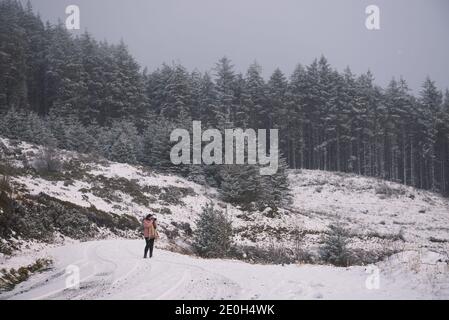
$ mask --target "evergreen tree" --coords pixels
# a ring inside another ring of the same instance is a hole
[[[45,78],[45,53],[46,45],[45,28],[39,16],[35,16],[30,1],[28,1],[25,10],[22,12],[21,23],[25,31],[26,43],[26,64],[27,98],[28,103],[31,110],[41,115],[45,115],[45,105],[44,86],[43,86]]]
[[[440,110],[442,102],[442,94],[436,87],[434,82],[428,78],[427,78],[423,85],[420,95],[421,123],[423,127],[423,138],[421,146],[422,156],[423,157],[420,168],[421,184],[422,187],[428,189],[437,190],[439,186],[436,177],[436,152],[435,148],[437,136],[437,116]]]
[[[220,171],[220,180],[221,178],[220,190],[223,200],[237,205],[241,205],[244,207],[250,208],[252,203],[255,203],[259,199],[261,178],[258,167],[253,165],[223,165]]]
[[[27,107],[27,81],[26,77],[27,71],[27,42],[26,33],[22,25],[23,9],[19,1],[12,0],[4,0],[0,2],[0,113],[4,112],[10,108],[14,108],[18,109]]]
[[[305,138],[307,133],[310,129],[305,116],[305,109],[306,79],[306,71],[302,65],[297,65],[292,75],[291,75],[287,90],[286,103],[284,107],[278,113],[279,123],[284,125],[281,127],[281,145],[285,145],[281,150],[286,156],[287,161],[290,167],[295,168],[299,168],[306,165],[305,150]],[[282,137],[285,136],[285,141]]]
[[[173,165],[170,159],[170,152],[174,143],[170,141],[170,133],[176,126],[175,124],[160,116],[153,115],[149,120],[146,128],[143,133],[142,142],[142,162],[147,165],[155,167],[162,170],[168,170],[173,167]]]
[[[258,202],[259,206],[262,210],[268,207],[275,211],[279,208],[284,207],[290,204],[292,199],[291,195],[291,191],[289,186],[288,175],[288,167],[285,159],[281,157],[279,161],[278,167],[278,171],[273,175],[262,176],[261,179],[260,194],[258,195],[259,199]]]
[[[245,80],[244,103],[243,107],[245,111],[247,119],[247,124],[249,128],[258,129],[262,129],[271,128],[272,121],[271,113],[267,105],[266,98],[266,89],[264,81],[261,74],[262,70],[259,64],[256,62],[249,67]]]
[[[46,104],[47,104],[46,112],[51,112],[60,117],[78,117],[86,104],[86,100],[87,94],[82,63],[79,49],[75,44],[71,36],[63,24],[60,21],[55,27],[49,27],[48,34],[49,45],[46,52],[46,59],[45,63],[47,67],[46,75],[44,80]]]
[[[213,111],[215,120],[213,124],[215,128],[221,128],[231,127],[232,122],[236,120],[237,107],[234,104],[235,95],[234,97],[235,74],[233,70],[233,66],[228,58],[224,57],[215,65],[215,73],[216,77],[215,81],[217,94],[217,102]],[[239,124],[244,121],[239,120]]]
[[[165,99],[161,105],[161,115],[168,119],[178,119],[181,113],[186,114],[191,114],[191,91],[189,74],[183,66],[179,65],[176,65],[172,68],[170,76],[165,86],[163,95]]]
[[[84,126],[81,121],[72,118],[70,122],[69,120],[64,126],[64,133],[65,137],[64,140],[66,149],[73,150],[83,153],[88,153],[93,152],[97,150],[97,144],[95,138],[88,132],[87,127]]]
[[[199,255],[208,258],[222,258],[227,256],[230,250],[232,242],[232,225],[225,213],[214,208],[213,204],[208,203],[202,210],[196,223],[197,229],[195,233],[194,246]]]
[[[192,118],[197,120],[201,120],[203,125],[207,128],[212,127],[215,120],[215,116],[214,111],[218,107],[216,106],[217,98],[217,93],[215,85],[210,75],[206,73],[202,75],[198,73],[194,73],[192,76],[192,105],[195,109],[192,112]]]
[[[351,253],[348,247],[348,243],[349,237],[348,232],[339,224],[331,226],[329,231],[323,238],[324,245],[320,250],[321,257],[323,261],[330,263],[337,266],[348,266],[350,263]]]
[[[268,82],[267,87],[267,104],[270,108],[269,113],[270,124],[268,128],[277,128],[280,132],[280,139],[281,149],[285,150],[288,146],[288,131],[284,129],[285,125],[288,120],[287,113],[288,113],[287,106],[287,95],[288,83],[286,78],[280,69],[276,69],[271,76]]]
[[[108,106],[107,115],[113,119],[126,119],[137,123],[139,119],[143,114],[147,106],[147,102],[144,93],[144,83],[140,68],[136,61],[129,53],[125,44],[122,41],[120,44],[111,48],[114,67],[112,70],[112,81],[109,82],[109,93],[111,96],[111,102]]]
[[[440,172],[441,190],[444,195],[449,195],[449,90],[446,88],[444,99],[444,103],[441,110],[440,116],[438,116],[439,121],[438,124],[439,131],[438,138],[438,150],[440,161]]]

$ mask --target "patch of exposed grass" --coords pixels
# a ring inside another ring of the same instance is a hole
[[[445,239],[442,239],[434,237],[430,237],[429,240],[430,242],[437,243],[448,243],[449,241],[449,240]]]
[[[0,269],[0,291],[8,291],[13,289],[18,284],[27,280],[34,274],[45,271],[50,269],[53,263],[53,261],[49,259],[38,259],[33,263],[27,266],[21,267],[17,269],[11,268],[10,270],[4,269]]]

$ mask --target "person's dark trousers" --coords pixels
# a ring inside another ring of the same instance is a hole
[[[150,239],[147,237],[145,237],[146,246],[145,247],[144,254],[144,258],[147,258],[147,255],[150,248]]]
[[[151,239],[147,237],[145,237],[146,244],[144,254],[144,258],[147,258],[148,252],[149,250],[150,254],[150,258],[151,258],[153,253],[154,243],[155,239]]]
[[[149,239],[149,243],[150,245],[149,249],[150,253],[150,259],[153,255],[153,251],[155,239],[153,238],[154,239]]]

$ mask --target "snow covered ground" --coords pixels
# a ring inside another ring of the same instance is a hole
[[[153,171],[148,168],[112,162],[66,151],[59,152],[65,162],[64,171],[57,176],[40,176],[28,170],[20,170],[11,179],[17,194],[26,195],[42,194],[86,208],[92,207],[119,215],[130,214],[140,219],[149,212],[157,213],[161,237],[158,246],[172,251],[189,252],[196,219],[202,207],[211,200],[220,208],[226,209],[234,228],[234,243],[246,250],[246,246],[271,246],[276,252],[285,248],[316,254],[322,244],[322,237],[331,224],[340,223],[350,232],[350,247],[384,257],[396,253],[376,265],[377,269],[368,266],[347,268],[313,265],[259,265],[227,260],[202,260],[190,256],[159,250],[154,260],[142,261],[142,242],[122,239],[80,243],[63,237],[58,244],[24,243],[21,248],[31,247],[8,257],[0,255],[0,268],[17,268],[33,262],[37,258],[49,256],[56,262],[52,271],[36,275],[10,292],[1,294],[2,299],[105,299],[109,298],[158,299],[184,298],[189,299],[307,299],[312,298],[332,299],[449,298],[449,200],[435,193],[377,179],[348,174],[306,170],[292,170],[289,175],[294,202],[274,215],[268,211],[246,212],[220,199],[215,189],[199,185],[183,178]],[[0,145],[4,145],[8,151],[9,163],[22,169],[39,151],[39,147],[22,142],[14,143],[7,139],[0,138]],[[66,267],[73,264],[80,267],[81,290],[65,290]],[[372,270],[380,272],[380,289],[368,290],[365,283]]]
[[[172,245],[190,241],[189,230],[195,230],[195,220],[204,205],[212,200],[220,208],[225,208],[232,221],[235,232],[234,242],[243,245],[263,245],[275,243],[279,247],[294,248],[299,241],[308,250],[315,250],[320,243],[322,234],[331,225],[337,222],[343,224],[352,234],[351,245],[356,248],[381,251],[385,248],[393,251],[416,250],[425,247],[441,253],[449,252],[449,200],[435,193],[377,179],[348,174],[308,170],[291,170],[289,176],[293,197],[293,204],[280,210],[279,214],[273,216],[266,212],[244,212],[237,207],[220,200],[214,188],[202,186],[178,176],[159,173],[143,167],[111,162],[61,150],[60,155],[65,162],[65,170],[60,177],[49,177],[24,174],[11,177],[16,189],[31,195],[45,194],[54,198],[88,208],[92,206],[100,210],[117,214],[131,214],[140,219],[150,212],[156,213],[162,229],[162,242]],[[13,153],[10,162],[19,167],[32,162],[35,155],[39,153],[39,147],[21,141],[14,147],[9,139],[0,138],[0,142]],[[182,241],[167,238],[170,234]]]
[[[328,266],[304,265],[253,265],[238,261],[222,260],[205,260],[156,249],[154,259],[142,259],[142,240],[109,240],[108,241],[86,242],[48,249],[45,255],[55,260],[54,270],[34,276],[28,281],[16,287],[13,291],[1,294],[0,299],[248,299],[430,299],[447,299],[449,295],[449,279],[440,276],[448,264],[438,262],[441,256],[434,254],[419,255],[413,252],[401,253],[375,266],[340,268]],[[72,289],[65,287],[72,274],[73,266],[79,267],[80,289]],[[426,265],[428,269],[418,272],[413,268]],[[379,273],[378,288],[375,279],[377,269]]]

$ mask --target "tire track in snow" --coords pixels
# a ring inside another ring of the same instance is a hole
[[[139,260],[136,243],[123,241],[118,246],[112,247],[106,242],[94,242],[81,245],[82,258],[73,262],[66,260],[57,273],[52,274],[9,296],[1,297],[8,299],[31,299],[35,300],[50,299],[72,299],[76,300],[89,299],[99,299],[127,295],[143,299],[168,299],[175,296],[179,298],[187,297],[192,294],[207,298],[220,298],[236,296],[242,289],[230,279],[197,265],[179,262],[157,256],[150,260]],[[70,265],[76,265],[81,268],[80,272],[81,276],[79,289],[65,288],[65,269]],[[56,259],[61,252],[67,257],[65,251],[56,251]]]
[[[187,282],[187,280],[190,276],[190,272],[189,270],[185,270],[182,275],[181,279],[175,283],[176,284],[165,291],[154,300],[163,300],[168,297],[177,290],[181,288],[181,286]]]
[[[98,270],[98,265],[96,262],[94,265],[94,273],[88,278],[97,278],[87,284],[87,288],[91,288],[94,290],[87,290],[82,294],[70,298],[76,300],[80,300],[88,296],[97,297],[103,293],[104,293],[104,286],[113,281],[113,277],[114,271],[118,269],[118,264],[112,260],[104,257],[100,254],[99,254],[98,250],[102,244],[98,244],[100,245],[95,246],[93,253],[94,255],[94,259],[100,262],[100,264],[107,265],[112,265],[112,270],[107,268]],[[80,281],[80,284],[87,281],[83,280],[85,281]]]
[[[196,293],[200,292],[204,295],[204,288],[197,292],[193,292],[194,284],[202,283],[211,284],[205,287],[212,289],[204,298],[229,298],[238,296],[242,292],[242,288],[231,279],[215,272],[207,270],[201,266],[158,258],[156,256],[153,261],[149,261],[160,267],[161,271],[151,275],[148,279],[142,279],[141,282],[146,280],[150,282],[153,288],[158,287],[165,286],[169,283],[173,282],[173,272],[168,271],[173,267],[177,268],[184,267],[179,271],[180,276],[178,281],[171,287],[158,294],[156,292],[146,293],[137,297],[143,299],[149,298],[156,299],[164,299],[169,298],[170,294],[177,292],[185,292],[173,298],[189,297],[191,292]],[[138,254],[126,245],[126,250],[134,256]],[[184,290],[172,290],[173,287]],[[199,270],[199,272],[191,272],[194,270]],[[188,274],[184,273],[188,270]],[[189,278],[192,281],[188,282]]]
[[[80,290],[84,290],[81,288],[83,285],[89,284],[87,281],[97,276],[98,267],[96,263],[96,258],[98,258],[97,250],[100,244],[88,244],[83,250],[84,255],[83,259],[78,260],[73,263],[69,263],[66,268],[70,265],[77,265],[81,262],[80,268],[87,266],[80,270],[80,275],[87,271],[82,272],[82,270],[90,270],[89,266],[93,268],[93,271],[90,272],[85,276],[79,280],[80,283],[80,289],[70,289],[65,286],[65,280],[63,288],[58,289],[42,295],[32,298],[32,300],[53,299],[73,299],[73,294],[76,294]],[[89,258],[89,256],[92,256],[92,249],[93,251],[93,258]],[[65,270],[64,273],[65,276]]]
[[[119,265],[113,260],[103,257],[98,252],[98,246],[96,252],[96,257],[100,260],[112,263],[115,265],[114,271],[110,274],[112,275],[106,279],[100,279],[96,282],[90,283],[90,287],[93,288],[98,287],[95,293],[91,290],[86,292],[73,298],[74,299],[84,299],[90,296],[94,299],[100,299],[103,297],[111,296],[115,292],[124,291],[126,288],[138,286],[142,280],[142,279],[133,280],[133,275],[143,275],[152,270],[152,264],[148,263],[142,259],[143,260],[138,260],[134,263],[129,271],[115,279],[114,276],[115,271],[118,271],[124,265]],[[126,252],[131,257],[136,259],[139,255],[132,251],[129,247],[126,242],[123,242],[124,248],[118,252]],[[164,273],[164,268],[159,272],[152,276],[157,278],[157,276]],[[120,256],[120,261],[128,261],[123,259],[122,255]]]
[[[243,292],[241,286],[231,279],[230,278],[216,272],[210,271],[200,266],[195,265],[186,263],[169,261],[165,260],[161,260],[164,262],[184,266],[191,268],[195,268],[201,271],[205,274],[214,276],[217,280],[219,279],[224,280],[225,284],[230,284],[235,287],[235,290],[239,293]],[[238,293],[234,293],[235,296]],[[224,289],[221,290],[224,292]]]

